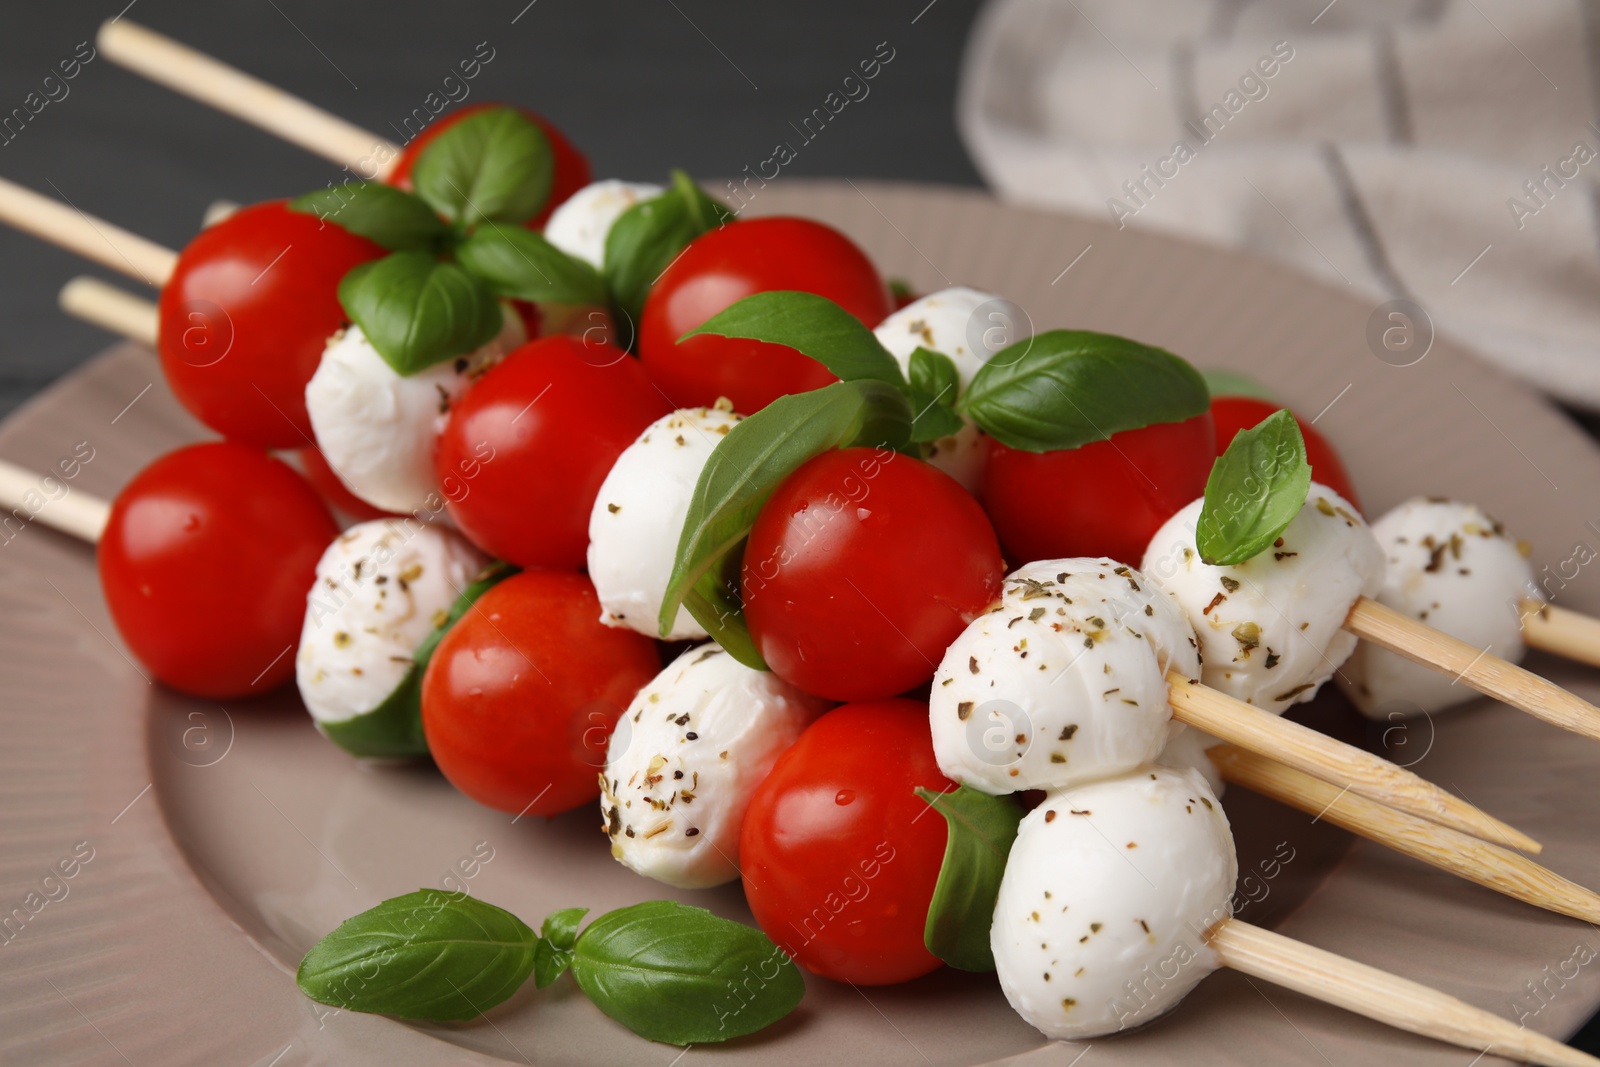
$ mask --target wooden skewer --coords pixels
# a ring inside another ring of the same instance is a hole
[[[1592,923],[1600,923],[1600,895],[1557,874],[1526,857],[1458,831],[1391,808],[1298,771],[1268,757],[1228,744],[1206,750],[1224,779],[1453,874],[1535,906]]]
[[[1552,724],[1600,741],[1600,709],[1549,681],[1364,596],[1353,607],[1343,626],[1347,631],[1438,672],[1455,675],[1464,684]]]
[[[1531,838],[1398,765],[1188,679],[1176,671],[1168,671],[1169,699],[1174,718],[1247,750],[1262,753],[1310,775],[1396,808],[1485,840],[1536,853],[1543,848]]]
[[[1596,1067],[1600,1060],[1430,987],[1234,919],[1225,919],[1205,935],[1223,965],[1397,1028],[1469,1049],[1557,1067]]]
[[[0,220],[31,234],[158,288],[170,278],[178,257],[176,252],[106,221],[92,217],[66,203],[49,198],[4,179],[0,179]]]
[[[91,276],[79,276],[70,280],[61,290],[58,298],[61,308],[69,314],[152,348],[156,347],[158,332],[158,313],[156,305]]]
[[[1523,637],[1527,646],[1600,668],[1600,619],[1531,598],[1524,598],[1519,605],[1523,628]]]
[[[103,24],[97,36],[97,48],[111,61],[197,101],[234,116],[349,169],[356,178],[381,180],[389,175],[402,149],[387,139],[363,129],[301,99],[178,42],[123,18]]]
[[[27,507],[30,522],[37,522],[92,544],[97,543],[107,523],[111,505],[104,501],[75,489],[68,490],[67,495],[53,499],[46,497],[43,506],[30,505],[29,496],[43,496],[41,475],[0,459],[0,508],[7,512]]]

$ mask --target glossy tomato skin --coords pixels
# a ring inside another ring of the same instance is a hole
[[[843,705],[819,718],[780,758],[751,798],[741,830],[740,857],[746,896],[755,919],[764,932],[808,971],[838,981],[873,986],[907,981],[936,969],[941,963],[924,945],[924,930],[948,835],[940,815],[924,816],[927,804],[913,792],[918,787],[941,793],[956,787],[938,769],[929,735],[927,703],[901,699]]]
[[[825,367],[789,347],[731,338],[700,336],[679,343],[679,338],[740,299],[761,292],[781,290],[810,291],[834,301],[869,327],[875,327],[894,308],[888,290],[867,256],[843,234],[820,223],[800,218],[772,217],[731,223],[696,238],[662,275],[646,299],[639,331],[639,351],[646,370],[677,407],[710,406],[725,395],[741,414],[752,414],[780,396],[816,389],[837,380]]]
[[[1306,452],[1316,481],[1332,489],[1360,509],[1360,504],[1348,471],[1332,445],[1310,424],[1296,414],[1296,420],[1305,442]],[[1211,411],[1216,427],[1216,450],[1218,455],[1225,451],[1239,431],[1251,428],[1281,408],[1266,401],[1251,397],[1217,397],[1212,400]]]
[[[917,459],[888,451],[856,448],[826,452],[806,463],[780,485],[758,515],[744,554],[741,589],[746,619],[761,654],[775,675],[809,692],[835,700],[870,700],[901,694],[929,681],[948,644],[999,596],[1004,570],[996,535],[976,501],[948,475]]]
[[[1069,450],[1035,453],[1011,449],[992,439],[980,495],[1013,567],[1037,560],[1081,556],[1106,556],[1137,567],[1154,533],[1175,513],[1202,494],[1216,453],[1213,423],[1209,412],[1181,422],[1159,424],[1115,434],[1110,439]]]
[[[311,215],[290,211],[282,200],[248,206],[201,232],[180,254],[173,276],[162,289],[159,300],[158,350],[166,379],[181,403],[199,420],[224,437],[268,448],[297,448],[313,439],[304,394],[330,336],[348,323],[337,296],[338,284],[351,268],[386,254],[384,248]]]
[[[221,700],[267,692],[293,677],[297,644],[318,559],[340,531],[326,505],[305,478],[259,449],[234,442],[213,442],[185,447],[161,457],[134,477],[116,498],[98,548],[98,568],[107,604],[125,643],[154,676],[173,688],[198,697]]]
[[[577,570],[585,564],[589,515],[602,482],[617,458],[649,424],[671,410],[634,359],[610,345],[586,343],[578,337],[553,336],[524,344],[490,370],[453,405],[437,446],[436,463],[441,485],[461,485],[461,492],[447,493],[449,513],[463,533],[489,554],[522,566]]]
[[[526,224],[529,229],[540,229],[556,207],[578,190],[591,183],[591,169],[587,158],[575,148],[565,135],[544,117],[525,108],[517,108],[544,131],[551,148],[554,170],[550,193],[543,210]],[[512,106],[490,102],[465,106],[431,124],[405,145],[386,179],[387,183],[409,191],[412,187],[411,174],[417,157],[429,143],[454,124],[486,108]]]
[[[422,719],[428,747],[439,768],[456,788],[479,803],[514,814],[552,815],[596,801],[610,732],[635,694],[659,672],[660,662],[653,642],[636,632],[601,625],[598,597],[586,577],[570,573],[530,571],[509,577],[488,591],[445,635],[430,661],[422,686]]]

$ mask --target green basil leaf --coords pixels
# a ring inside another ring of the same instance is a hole
[[[552,913],[543,923],[541,939],[535,951],[534,980],[538,989],[545,989],[570,967],[573,958],[579,923],[589,908],[569,908]]]
[[[589,908],[575,907],[560,910],[549,915],[545,920],[542,927],[542,936],[556,947],[563,950],[570,950],[575,946],[578,936],[578,931],[581,920],[588,912]]]
[[[297,982],[304,994],[321,1003],[352,1010],[431,1020],[462,1020],[474,1018],[510,997],[525,982],[533,968],[537,935],[511,913],[465,894],[422,890],[388,900],[346,921],[311,948],[298,967]]]
[[[385,361],[400,375],[411,375],[440,362],[468,353],[492,340],[501,329],[501,308],[486,285],[455,264],[443,262],[427,252],[403,251],[353,268],[342,278],[338,295],[346,315],[358,325]]]
[[[965,420],[953,409],[959,390],[959,376],[952,359],[942,354],[920,346],[913,351],[909,364],[909,393],[914,413],[911,441],[918,443],[927,443],[954,435],[965,426]]]
[[[803,977],[781,949],[758,930],[673,901],[652,901],[613,911],[592,922],[578,939],[571,969],[579,987],[603,1012],[645,1038],[677,1045],[714,1043],[753,1033],[787,1015],[805,995]]]
[[[1222,368],[1208,368],[1200,371],[1212,397],[1249,397],[1276,404],[1276,399],[1263,385],[1243,374]]]
[[[452,232],[429,205],[411,193],[378,182],[350,182],[310,193],[289,202],[289,210],[314,215],[326,223],[332,223],[355,235],[366,238],[388,249],[436,251],[442,247]]]
[[[773,291],[753,294],[734,303],[683,338],[704,334],[742,338],[788,346],[817,361],[843,381],[874,379],[905,389],[907,383],[897,363],[868,327],[832,301],[811,293],[792,291]]]
[[[519,226],[490,223],[479,227],[456,250],[456,257],[463,268],[484,282],[498,295],[534,302],[552,302],[577,305],[605,304],[608,290],[599,273],[588,263],[559,250],[540,234]]]
[[[758,512],[780,483],[808,460],[830,449],[867,445],[899,449],[908,443],[912,416],[904,394],[898,388],[873,379],[837,382],[822,389],[783,397],[738,423],[718,444],[699,477],[678,544],[675,562],[659,618],[661,633],[668,633],[681,604],[737,661],[756,669],[766,669],[744,623],[738,592],[740,556]]]
[[[418,195],[448,220],[469,227],[488,221],[520,223],[539,214],[548,199],[554,175],[553,156],[546,136],[539,126],[514,107],[494,107],[479,111],[451,125],[420,152],[410,175]]]
[[[1313,479],[1302,434],[1292,414],[1286,409],[1274,413],[1253,428],[1239,432],[1213,466],[1206,485],[1204,500],[1196,531],[1196,546],[1205,564],[1225,566],[1242,563],[1268,548],[1303,508]]]
[[[655,197],[633,205],[618,218],[607,233],[604,252],[604,273],[615,303],[633,322],[639,321],[646,296],[655,282],[691,241],[733,218],[728,208],[705,193],[682,171],[673,171],[673,186]]]
[[[1205,413],[1210,399],[1200,374],[1184,360],[1164,350],[1119,337],[1087,331],[1054,330],[1018,341],[995,353],[975,375],[958,406],[985,431],[1012,449],[1035,452],[1070,449],[1109,438],[1112,434],[1160,423],[1178,422]]]
[[[903,304],[912,302],[916,297],[915,291],[907,280],[899,278],[889,278],[886,284],[891,296],[896,303],[897,308]]]
[[[947,826],[947,846],[925,926],[925,943],[929,951],[951,966],[967,971],[990,972],[996,969],[990,946],[990,927],[1003,873],[1023,812],[1012,796],[993,796],[962,786],[945,794],[918,787],[916,793],[944,816]]]

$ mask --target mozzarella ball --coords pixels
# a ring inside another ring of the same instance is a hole
[[[376,709],[400,684],[411,669],[414,652],[439,625],[463,589],[491,560],[452,529],[396,518],[359,523],[342,533],[325,551],[316,568],[296,658],[296,679],[305,707],[319,724],[343,721]]]
[[[1074,558],[1033,562],[1007,576],[1000,603],[968,626],[947,650],[932,682],[929,721],[940,771],[952,779],[989,794],[1064,787],[1125,772],[1156,759],[1173,731],[1165,674],[1170,667],[1192,678],[1199,669],[1194,634],[1172,601],[1138,572],[1105,558]]]
[[[1220,963],[1202,935],[1229,916],[1238,867],[1229,825],[1218,801],[1197,772],[1146,767],[1122,777],[1053,793],[1023,819],[1003,876],[990,931],[999,982],[1010,1004],[1025,1020],[1052,1039],[1080,1040],[1142,1025],[1174,1006]]]
[[[911,354],[920,346],[948,356],[956,366],[960,391],[964,392],[993,350],[1031,334],[1031,322],[1019,306],[996,295],[965,287],[955,287],[932,293],[892,313],[873,331],[909,376]],[[983,437],[970,421],[956,435],[933,442],[927,461],[948,473],[970,491],[975,492],[980,481],[985,453]]]
[[[1387,571],[1376,599],[1383,604],[1510,662],[1519,662],[1525,653],[1519,603],[1533,586],[1534,574],[1525,547],[1506,535],[1502,524],[1471,504],[1417,498],[1402,504],[1372,524],[1372,531],[1387,557]],[[1478,697],[1477,692],[1446,674],[1441,674],[1366,642],[1359,645],[1340,674],[1340,686],[1362,712],[1375,719],[1431,713]]]
[[[1155,761],[1159,765],[1172,769],[1197,771],[1206,781],[1214,796],[1219,798],[1225,794],[1226,782],[1219,770],[1207,754],[1208,749],[1222,743],[1219,739],[1193,727],[1186,726],[1175,732]]]
[[[712,408],[679,409],[651,424],[618,458],[599,489],[589,522],[588,570],[602,606],[601,622],[658,638],[658,618],[674,563],[679,539],[699,476],[715,447],[742,417],[729,411]],[[707,633],[685,608],[680,607],[667,640],[705,639]]]
[[[506,311],[500,336],[476,351],[405,377],[395,372],[356,325],[334,333],[306,390],[307,408],[317,443],[332,470],[354,495],[379,509],[400,513],[439,510],[443,503],[433,457],[440,422],[450,403],[500,357],[526,340],[519,315]]]
[[[612,733],[602,784],[601,812],[614,857],[635,872],[679,888],[705,888],[738,879],[739,833],[750,798],[778,757],[828,705],[765,672],[745,667],[713,642],[689,649],[639,692]]]
[[[665,190],[659,185],[608,179],[592,183],[576,192],[555,209],[545,224],[544,236],[555,247],[598,268],[603,266],[606,240],[611,228],[620,216],[637,203],[659,196]]]
[[[1359,597],[1376,595],[1384,579],[1384,553],[1353,505],[1326,487],[1313,482],[1304,507],[1272,546],[1246,562],[1225,567],[1205,564],[1194,546],[1203,500],[1195,500],[1170,519],[1154,536],[1143,561],[1143,571],[1177,600],[1200,639],[1203,667],[1200,678],[1206,685],[1276,714],[1312,698],[1356,648],[1357,638],[1341,628]]]

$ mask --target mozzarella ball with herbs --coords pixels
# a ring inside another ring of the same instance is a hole
[[[951,358],[959,378],[958,393],[964,392],[993,350],[1028,336],[1029,319],[1015,303],[989,293],[966,287],[951,287],[925,296],[888,316],[873,332],[909,376],[912,353],[921,346]],[[970,421],[956,434],[932,443],[928,461],[948,473],[970,491],[977,492],[985,453],[984,437]]]
[[[713,408],[679,409],[651,424],[618,458],[600,488],[589,521],[588,569],[602,605],[601,622],[659,637],[658,618],[676,556],[679,538],[701,472],[716,446],[742,417],[730,411]],[[691,640],[707,637],[705,629],[681,606],[666,639]]]
[[[595,182],[579,190],[557,207],[545,224],[544,236],[555,247],[598,268],[603,266],[606,240],[617,219],[634,205],[661,195],[663,187],[652,184],[609,179]]]
[[[326,550],[318,564],[296,657],[296,678],[304,705],[318,724],[338,723],[372,711],[394,692],[411,670],[414,652],[443,621],[462,589],[491,561],[454,530],[396,518],[360,523],[341,534]]]
[[[1520,603],[1535,585],[1527,547],[1507,535],[1501,523],[1471,504],[1418,498],[1402,504],[1373,523],[1372,531],[1387,558],[1384,582],[1375,597],[1380,603],[1508,661],[1518,663],[1525,653]],[[1478,694],[1448,674],[1441,674],[1366,642],[1359,645],[1340,673],[1340,686],[1362,712],[1376,719],[1426,714],[1477,698]]]
[[[991,927],[991,946],[1001,987],[1014,1010],[1051,1039],[1082,1040],[1145,1024],[1179,1003],[1219,962],[1203,935],[1230,915],[1238,865],[1229,824],[1215,796],[1197,772],[1150,766],[1124,776],[1052,793],[1022,820],[1004,872]]]
[[[353,495],[381,510],[400,513],[439,510],[443,505],[442,487],[432,458],[441,420],[451,404],[489,367],[526,339],[520,317],[505,312],[500,336],[478,350],[403,377],[383,358],[357,325],[345,328],[331,337],[318,368],[306,388],[306,405],[318,445],[332,470]]]
[[[1194,501],[1171,518],[1153,537],[1142,564],[1144,572],[1177,600],[1200,640],[1203,666],[1200,680],[1210,687],[1268,711],[1280,714],[1293,704],[1309,701],[1355,650],[1358,640],[1342,626],[1358,599],[1378,593],[1384,577],[1384,552],[1355,508],[1329,488],[1313,482],[1304,506],[1274,543],[1244,563],[1218,567],[1203,562],[1195,542],[1204,499]]]
[[[972,622],[949,647],[931,685],[930,719],[934,748],[941,771],[954,780],[989,794],[1065,787],[1122,773],[1156,759],[1177,727],[1170,714],[1166,673],[1171,668],[1193,678],[1199,671],[1195,636],[1175,604],[1137,571],[1106,558],[1073,558],[1033,562],[1006,577],[1001,603]]]
[[[743,666],[714,642],[689,649],[639,692],[612,733],[602,783],[601,812],[614,857],[637,873],[679,888],[705,888],[738,879],[739,836],[749,800],[779,756],[828,705],[767,673]]]

